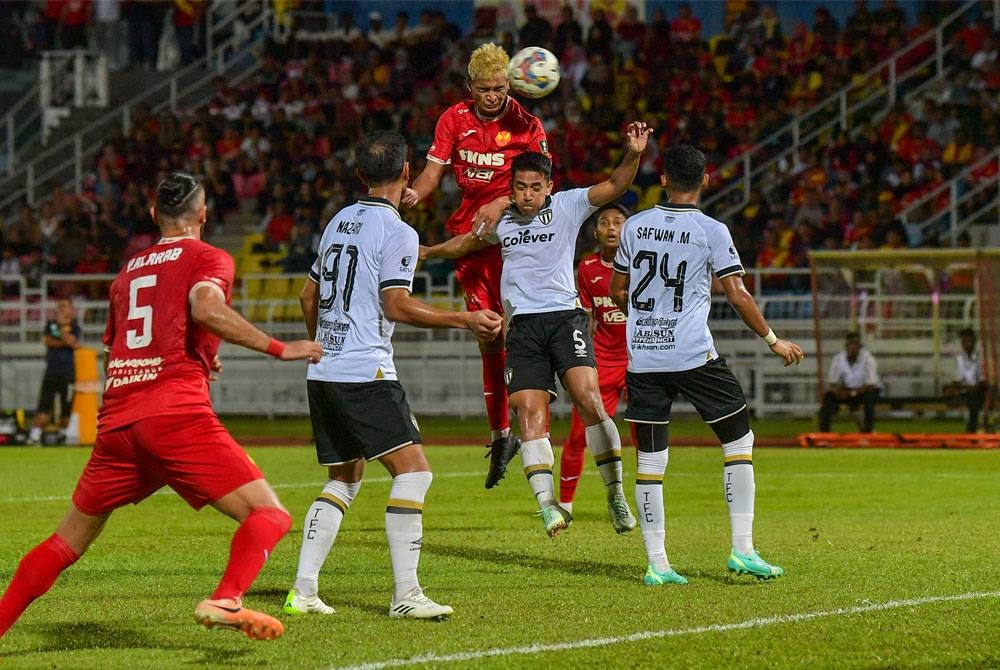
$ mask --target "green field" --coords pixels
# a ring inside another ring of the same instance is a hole
[[[0,668],[181,668],[504,667],[853,668],[1000,667],[1000,591],[997,531],[1000,526],[1000,451],[755,450],[758,488],[756,543],[764,557],[786,568],[786,576],[769,584],[727,574],[728,519],[721,491],[721,461],[718,448],[673,448],[664,491],[668,507],[668,548],[673,566],[690,579],[690,585],[650,588],[640,582],[646,560],[640,535],[615,536],[606,518],[599,479],[590,463],[579,489],[574,526],[554,541],[545,536],[524,478],[515,471],[494,491],[483,490],[483,448],[439,447],[428,451],[436,477],[427,499],[421,580],[431,597],[456,608],[452,620],[442,623],[388,620],[391,577],[382,523],[389,478],[377,463],[348,516],[321,580],[321,595],[338,610],[334,616],[286,620],[287,634],[275,642],[252,642],[232,632],[203,630],[192,622],[193,607],[214,588],[227,554],[233,522],[210,510],[194,514],[174,494],[162,492],[139,506],[118,511],[92,550],[0,640]],[[88,453],[85,449],[0,449],[0,588],[7,584],[20,556],[54,529]],[[296,569],[301,517],[325,479],[308,447],[252,448],[252,453],[297,521],[296,528],[277,548],[246,600],[249,606],[277,614]],[[634,457],[628,453],[626,474],[634,474]]]

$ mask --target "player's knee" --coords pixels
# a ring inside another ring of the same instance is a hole
[[[732,415],[710,424],[721,444],[725,445],[740,439],[750,433],[749,415],[748,410],[744,407],[743,409]]]
[[[743,456],[750,458],[752,454],[752,450],[754,442],[754,433],[750,429],[745,435],[730,442],[722,444],[724,457],[728,458],[734,456]]]

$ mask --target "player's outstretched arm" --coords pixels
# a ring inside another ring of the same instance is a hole
[[[804,354],[801,348],[793,342],[779,338],[773,333],[751,294],[746,289],[741,275],[734,274],[725,277],[720,280],[728,301],[738,313],[746,325],[764,340],[774,354],[784,359],[785,365],[798,364],[803,360]]]
[[[268,354],[285,361],[307,359],[313,362],[318,362],[323,354],[319,344],[310,340],[301,340],[284,343],[276,340],[255,326],[226,304],[221,291],[214,286],[203,285],[195,288],[190,299],[192,317],[194,321],[214,334],[228,342]]]
[[[481,341],[490,341],[496,337],[502,326],[502,317],[490,310],[480,310],[473,312],[446,310],[434,307],[412,297],[407,289],[401,288],[392,288],[382,291],[383,310],[387,318],[397,322],[428,328],[450,328],[471,330]]]
[[[405,189],[401,199],[402,204],[408,207],[412,207],[431,193],[437,188],[444,173],[446,166],[434,161],[428,160],[424,169],[421,173],[414,181],[411,187]]]
[[[473,233],[469,232],[454,237],[444,242],[431,246],[420,245],[419,259],[423,260],[430,257],[447,258],[451,259],[460,258],[476,251],[492,246],[496,242],[477,238]]]
[[[627,138],[624,156],[619,166],[609,175],[608,179],[591,187],[588,192],[588,198],[592,206],[599,207],[611,202],[624,194],[634,179],[639,165],[641,156],[647,145],[648,138],[654,131],[643,122],[631,122],[628,127],[626,133]]]

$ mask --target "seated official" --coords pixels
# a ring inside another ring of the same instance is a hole
[[[975,433],[979,426],[979,418],[985,401],[987,385],[981,355],[976,349],[977,340],[975,331],[969,327],[960,332],[961,349],[956,356],[956,372],[954,381],[944,387],[944,396],[950,398],[959,398],[964,400],[968,409],[968,416],[965,429],[967,433]]]
[[[868,433],[873,432],[875,403],[881,391],[881,384],[874,356],[862,346],[859,334],[851,332],[845,337],[845,350],[837,354],[832,361],[827,381],[828,385],[819,414],[819,432],[829,432],[833,418],[842,404],[847,404],[853,412],[859,407],[863,408],[864,416],[861,432]]]

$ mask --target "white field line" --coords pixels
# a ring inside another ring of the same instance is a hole
[[[758,477],[765,480],[772,479],[859,479],[890,478],[896,481],[917,478],[925,482],[950,479],[983,479],[992,476],[991,472],[984,470],[981,474],[941,472],[929,477],[923,474],[917,475],[903,475],[895,473],[842,473],[820,472],[776,473],[758,473]],[[0,499],[0,504],[13,503],[65,502],[71,500],[71,495],[13,497]],[[271,483],[272,488],[277,490],[286,489],[316,488],[321,489],[325,482],[319,477],[313,481],[298,483]],[[485,477],[485,470],[481,472],[458,472],[434,473],[434,480],[442,479],[476,477]],[[386,475],[366,476],[363,481],[367,483],[381,483],[390,482],[391,478]],[[703,473],[693,473],[681,472],[671,473],[668,468],[667,479],[682,477],[703,477]],[[171,489],[162,489],[152,495],[176,495]],[[596,477],[599,473],[592,471],[585,471],[582,475]]]
[[[566,642],[489,649],[449,654],[429,654],[404,658],[389,659],[350,666],[336,666],[328,670],[376,670],[425,664],[439,664],[518,655],[531,655],[550,652],[583,649],[638,642],[655,639],[750,629],[782,624],[795,623],[830,617],[837,617],[939,603],[994,598],[1000,598],[1000,591],[991,591],[895,600],[879,603],[870,603],[854,607],[763,617],[726,624],[714,624],[694,627],[638,632],[622,636],[586,639]]]

